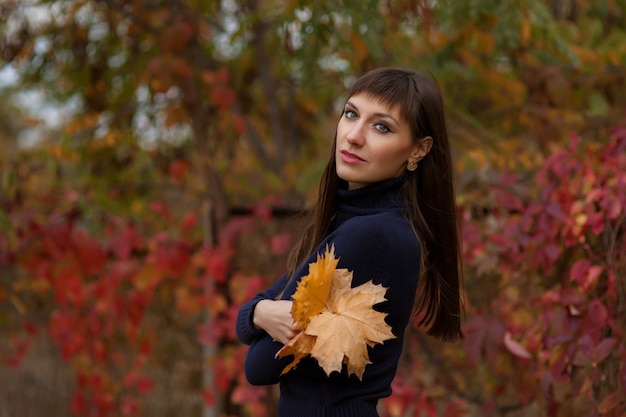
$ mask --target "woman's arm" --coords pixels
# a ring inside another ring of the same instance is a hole
[[[279,280],[266,290],[258,294],[240,307],[237,318],[236,327],[237,336],[242,343],[250,345],[256,339],[268,333],[260,326],[255,324],[255,311],[258,303],[264,300],[269,300],[273,301],[283,290],[288,281],[287,275],[283,275]]]
[[[279,349],[295,335],[291,313],[292,300],[276,300],[277,296],[282,292],[288,282],[288,277],[284,276],[266,291],[260,293],[240,308],[238,315],[236,328],[239,339],[250,346],[247,353],[244,366],[246,378],[252,385],[269,385],[277,383],[282,370],[290,363],[291,358],[277,359],[275,356]]]
[[[249,383],[253,385],[272,385],[278,383],[280,375],[285,367],[293,360],[292,356],[281,358],[276,358],[276,353],[283,347],[282,343],[272,340],[270,336],[266,334],[265,336],[255,339],[250,346],[247,353],[244,365],[245,376]]]
[[[265,330],[273,340],[286,344],[296,335],[295,326],[291,312],[293,302],[290,300],[270,300],[266,299],[258,302],[253,313],[253,325],[257,328]]]

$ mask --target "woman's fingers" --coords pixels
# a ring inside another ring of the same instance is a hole
[[[285,344],[289,342],[296,334],[295,324],[291,315],[292,301],[284,300],[262,300],[256,306],[253,319],[254,325],[264,330],[275,340]]]

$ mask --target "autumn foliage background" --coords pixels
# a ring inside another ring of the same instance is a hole
[[[345,89],[362,72],[381,65],[406,66],[433,72],[444,91],[458,177],[466,293],[465,342],[443,345],[412,327],[391,398],[381,404],[381,416],[510,417],[535,416],[626,416],[626,2],[622,0],[329,1],[259,0],[5,0],[0,3],[0,176],[0,416],[274,416],[277,389],[248,386],[241,371],[246,348],[235,340],[234,321],[239,305],[279,276],[295,233],[293,214],[312,203]]]

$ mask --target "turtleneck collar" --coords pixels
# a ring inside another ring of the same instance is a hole
[[[364,214],[376,212],[387,209],[394,208],[398,208],[403,206],[399,192],[404,180],[404,176],[400,176],[352,190],[347,190],[347,183],[344,188],[339,188],[337,196],[339,213],[346,212],[360,212]]]

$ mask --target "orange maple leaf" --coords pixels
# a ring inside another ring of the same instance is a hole
[[[296,290],[292,312],[294,319],[303,330],[276,354],[280,357],[294,355],[293,361],[283,370],[282,375],[293,369],[301,359],[309,355],[315,358],[328,376],[335,371],[340,372],[343,364],[347,364],[348,374],[354,374],[361,380],[366,365],[370,363],[367,348],[396,337],[391,333],[391,328],[384,320],[387,314],[373,310],[373,306],[385,300],[386,288],[381,285],[374,285],[371,280],[355,288],[351,287],[352,273],[346,269],[335,269],[338,261],[334,256],[334,248],[327,249],[325,255],[310,265],[310,274],[304,277]]]
[[[281,373],[282,376],[287,373],[297,365],[300,361],[302,359],[309,355],[315,344],[316,338],[317,337],[305,334],[304,331],[301,331],[277,352],[276,357],[285,357],[291,355],[295,356],[291,363],[286,366]]]
[[[307,325],[310,318],[320,313],[324,310],[330,292],[334,274],[339,259],[335,258],[334,246],[331,246],[330,250],[327,246],[324,256],[317,255],[317,261],[309,265],[309,274],[301,279],[293,296],[292,315],[297,326],[301,328]]]

